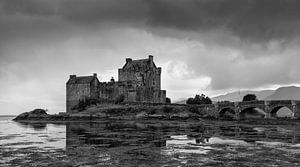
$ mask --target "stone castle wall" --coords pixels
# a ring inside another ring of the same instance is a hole
[[[142,87],[136,86],[135,82],[103,82],[105,83],[100,83],[99,90],[99,97],[103,99],[109,99],[114,100],[117,98],[121,95],[123,95],[125,99],[123,100],[128,101],[146,102],[159,103],[165,103],[166,93],[167,92],[163,90],[159,90],[153,87]]]
[[[123,94],[125,97],[126,93],[126,90],[125,85],[126,87],[125,83],[117,82],[101,82],[99,88],[99,97],[103,99],[108,99],[115,100],[119,95]]]
[[[70,75],[70,78],[66,85],[66,110],[67,112],[71,111],[73,107],[77,105],[79,101],[84,99],[89,98],[95,99],[99,98],[99,82],[95,73],[93,76],[83,77],[76,77],[76,75]],[[77,80],[80,80],[80,78],[84,80],[88,80],[90,82],[84,82],[76,83]]]
[[[160,90],[161,88],[161,69],[160,67],[156,67],[153,61],[153,56],[149,56],[149,59],[140,60],[134,61],[130,59],[126,59],[126,63],[124,67],[118,70],[118,77],[120,82],[129,81],[134,81],[136,82],[136,86],[141,87],[155,87],[155,88]],[[132,64],[131,66],[127,67],[127,64]],[[148,64],[146,66],[145,64],[148,60]]]
[[[97,78],[97,73],[92,76],[88,76],[76,77],[76,75],[71,75],[69,80],[67,83],[67,112],[71,110],[75,105],[77,105],[80,99],[88,98],[99,99],[103,99],[114,100],[121,96],[124,96],[124,101],[131,102],[139,102],[162,103],[166,103],[166,91],[161,89],[161,67],[156,67],[153,61],[153,56],[149,56],[149,59],[134,60],[127,58],[124,67],[118,70],[119,81],[110,80],[112,82],[100,82]]]
[[[78,104],[79,100],[83,99],[90,96],[91,89],[90,88],[90,84],[69,84],[68,86],[67,84],[66,98],[67,112],[72,110],[72,106],[73,107]]]
[[[137,60],[133,60],[129,58],[126,59],[126,63],[123,68],[118,70],[118,81],[116,82],[112,81],[107,83],[100,83],[100,98],[104,98],[114,99],[121,95],[124,95],[126,101],[148,102],[157,103],[165,103],[166,91],[161,90],[161,68],[156,67],[153,61],[153,56],[150,55],[148,59]]]
[[[161,68],[157,68],[159,69],[119,69],[119,80],[120,82],[129,81],[136,81],[136,83],[135,84],[140,87],[142,86],[147,87],[154,87],[157,89],[161,89]]]

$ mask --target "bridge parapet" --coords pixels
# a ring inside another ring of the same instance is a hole
[[[260,100],[257,100],[253,101],[248,101],[238,102],[239,105],[260,105],[265,104],[265,101]]]
[[[220,109],[219,110],[223,108],[228,108],[233,107],[234,108],[235,107],[235,103],[233,102],[224,102],[222,103],[217,103],[215,104],[216,108]]]
[[[288,105],[293,103],[291,102],[294,100],[274,100],[270,101],[266,101],[271,105],[276,105],[280,104],[281,105],[286,105],[284,104]]]
[[[277,117],[276,116],[277,111],[283,107],[287,107],[288,108],[292,111],[295,118],[300,118],[300,100],[278,100],[266,101],[260,100],[258,101],[236,102],[217,102],[219,103],[204,105],[206,104],[200,105],[182,105],[184,106],[188,106],[196,109],[200,112],[198,113],[204,112],[211,116],[218,117],[224,115],[225,112],[230,112],[235,114],[236,119],[239,119],[242,113],[243,112],[247,112],[246,109],[255,108],[256,108],[260,109],[264,111],[266,115],[265,118]]]

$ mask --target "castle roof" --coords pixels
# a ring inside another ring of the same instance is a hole
[[[123,69],[134,68],[134,69],[146,67],[150,67],[152,62],[154,68],[156,68],[156,66],[154,62],[149,60],[150,59],[140,59],[138,60],[134,60],[126,62],[126,63],[123,67]]]
[[[94,79],[97,79],[98,80],[96,76],[70,76],[70,78],[67,83],[68,84],[87,84],[91,83]]]

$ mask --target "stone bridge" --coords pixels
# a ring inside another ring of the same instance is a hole
[[[223,102],[225,103],[220,102],[216,104],[214,104],[214,109],[217,115],[217,117],[222,117],[226,112],[230,112],[235,115],[235,119],[239,119],[250,109],[254,109],[256,108],[261,110],[265,112],[265,118],[269,118],[276,117],[276,114],[278,110],[284,107],[286,107],[292,111],[294,119],[295,118],[300,118],[300,101],[292,100],[278,100],[276,101],[258,101],[238,102]]]
[[[262,110],[265,114],[265,118],[274,118],[277,116],[277,112],[282,108],[285,107],[289,109],[292,113],[292,117],[295,118],[300,118],[300,100],[275,100],[271,101],[258,101],[236,102],[219,102],[215,104],[203,105],[192,105],[197,108],[198,112],[205,112],[207,115],[215,117],[222,117],[227,112],[234,114],[235,119],[239,119],[244,117],[247,112],[251,111],[251,109],[257,109]]]

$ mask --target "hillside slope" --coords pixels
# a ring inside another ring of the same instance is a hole
[[[276,90],[272,90],[252,91],[239,91],[233,92],[218,96],[214,97],[212,97],[212,101],[216,102],[219,101],[231,101],[233,102],[242,101],[243,97],[247,94],[255,94],[259,100],[300,100],[300,87],[292,86],[288,86],[290,87],[281,87]],[[184,104],[186,103],[186,99],[181,99],[174,103],[180,104]]]
[[[288,87],[282,87],[277,89],[274,93],[264,99],[267,100],[300,100],[300,87],[292,86]]]
[[[238,101],[242,101],[243,97],[248,94],[255,94],[259,100],[262,100],[271,95],[276,91],[272,90],[264,90],[262,91],[239,91],[230,93],[223,95],[217,96],[212,98],[213,101],[230,101],[234,102]]]

